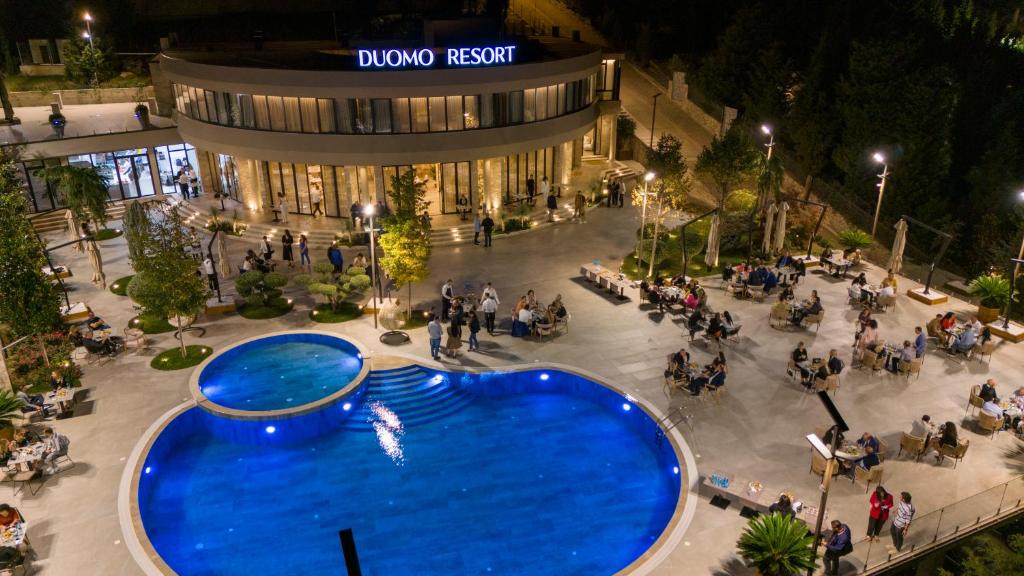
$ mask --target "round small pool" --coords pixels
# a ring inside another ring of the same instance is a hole
[[[262,412],[295,409],[321,400],[341,391],[355,379],[363,367],[362,354],[353,343],[337,336],[319,333],[284,333],[243,342],[213,357],[200,369],[197,382],[200,400],[207,400],[221,407],[243,412]]]
[[[449,373],[415,365],[372,372],[352,395],[312,412],[285,418],[254,420],[229,418],[197,408],[183,408],[161,427],[134,468],[134,529],[159,571],[187,576],[266,573],[268,565],[280,574],[322,574],[345,573],[338,531],[352,529],[364,575],[443,574],[607,575],[638,566],[669,539],[669,528],[678,525],[685,500],[680,447],[634,399],[577,374],[553,369],[482,373]],[[320,374],[319,362],[312,362],[301,369]],[[251,362],[251,354],[240,354],[238,361]]]

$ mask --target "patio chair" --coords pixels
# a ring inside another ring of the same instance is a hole
[[[980,363],[987,355],[990,360],[996,346],[995,339],[991,339],[983,344],[975,344],[972,354],[972,358],[976,358]]]
[[[553,324],[546,324],[537,323],[535,326],[535,332],[539,340],[543,340],[544,336],[552,336],[554,331],[555,325]]]
[[[840,384],[839,374],[830,374],[824,381],[816,378],[814,379],[815,385],[815,392],[823,391],[836,393]]]
[[[789,320],[789,315],[787,310],[772,307],[769,318],[770,322],[770,325],[778,327],[785,326]]]
[[[726,329],[724,332],[724,340],[739,343],[739,335],[742,325],[734,325],[734,328],[730,329]]]
[[[898,453],[899,457],[904,449],[910,454],[914,456],[916,461],[919,461],[921,456],[924,452],[925,448],[925,438],[903,432],[900,443],[900,447]]]
[[[854,475],[851,482],[855,483],[859,481],[865,482],[866,486],[865,493],[868,493],[871,483],[880,484],[884,470],[884,466],[880,465],[876,465],[869,470],[867,470],[859,466],[854,466]]]
[[[968,404],[965,413],[965,418],[972,409],[973,408],[979,409],[984,405],[984,400],[980,397],[981,385],[973,385],[970,392]]]
[[[564,326],[565,332],[567,335],[569,332],[569,322],[571,318],[571,314],[567,313],[564,317],[558,318],[557,315],[555,323],[556,329],[560,325]]]
[[[713,399],[716,405],[720,404],[721,400],[721,395],[725,386],[716,386],[718,387],[705,386],[701,389],[700,400],[706,402]]]
[[[863,370],[865,369],[874,372],[881,368],[876,366],[880,361],[884,363],[884,358],[880,358],[878,353],[869,349],[865,349],[862,356],[859,368]]]
[[[900,361],[898,366],[899,372],[905,374],[908,380],[912,374],[915,374],[919,380],[922,365],[925,357],[920,357],[912,360],[910,362]]]
[[[895,296],[885,296],[879,295],[876,301],[876,307],[882,311],[886,311],[889,307],[895,308],[896,298]]]
[[[748,285],[748,289],[750,296],[753,301],[759,302],[763,302],[765,297],[764,289],[763,285],[752,286]]]
[[[960,440],[959,444],[955,447],[944,445],[939,445],[939,453],[943,460],[946,458],[950,458],[954,460],[954,469],[956,469],[958,462],[963,459],[969,447],[970,443],[969,439]]]
[[[812,324],[815,325],[815,331],[817,332],[823,319],[825,314],[825,310],[823,310],[816,314],[805,316],[803,319],[803,327],[809,328]]]
[[[882,439],[878,437],[878,443],[879,447],[877,453],[880,461],[884,461],[888,454],[888,444]]]
[[[977,424],[981,430],[988,433],[991,440],[996,432],[1001,431],[1004,425],[1004,420],[1000,417],[981,411],[978,417]]]
[[[826,470],[827,461],[819,454],[815,450],[811,450],[811,460],[809,473],[811,473],[823,478]],[[839,471],[839,466],[835,465],[832,471],[834,477]]]

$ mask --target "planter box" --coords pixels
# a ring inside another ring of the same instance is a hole
[[[915,289],[909,290],[906,293],[909,298],[928,305],[938,305],[948,302],[948,296],[934,289],[930,289],[928,294],[924,294],[924,288],[919,288]]]

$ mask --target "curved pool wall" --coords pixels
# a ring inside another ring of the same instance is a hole
[[[129,540],[129,547],[147,574],[175,574],[155,549],[146,534],[143,515],[138,502],[148,502],[156,478],[168,453],[173,450],[186,438],[201,430],[224,441],[254,445],[290,444],[311,439],[337,429],[355,415],[367,387],[361,383],[352,388],[342,402],[328,404],[315,411],[258,420],[230,418],[200,409],[190,402],[171,410],[147,432],[133,453],[134,466],[129,465],[122,480],[122,523]],[[658,424],[652,407],[616,390],[592,376],[585,377],[564,368],[534,367],[520,369],[512,368],[494,372],[448,372],[423,367],[474,394],[488,396],[540,393],[583,395],[608,410],[617,412],[622,420],[640,436],[648,438],[661,470],[672,470],[678,480],[673,484],[671,497],[675,505],[661,524],[660,535],[654,543],[635,552],[634,561],[617,573],[622,574],[643,574],[654,568],[679,541],[694,512],[695,500],[685,495],[694,491],[696,472],[695,461],[676,430],[665,432]]]
[[[276,332],[243,340],[213,355],[198,366],[191,375],[189,386],[196,403],[205,410],[231,418],[261,420],[316,412],[334,404],[343,398],[358,399],[353,396],[369,373],[368,354],[359,343],[330,332],[302,330]],[[319,359],[319,354],[330,355],[324,359]]]

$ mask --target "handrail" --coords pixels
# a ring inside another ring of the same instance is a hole
[[[880,574],[897,566],[905,564],[1016,515],[1024,513],[1024,475],[1020,475],[982,491],[922,515],[914,517],[904,541],[904,548],[897,553],[888,547],[888,533],[877,545],[866,538],[854,543],[853,551],[843,559],[854,564],[858,574]]]
[[[656,433],[656,441],[660,444],[661,440],[666,436],[668,432],[677,427],[680,423],[685,422],[690,429],[693,430],[691,416],[685,412],[685,406],[680,406],[670,413],[657,421],[658,429]],[[682,413],[682,417],[677,420],[673,418]]]

